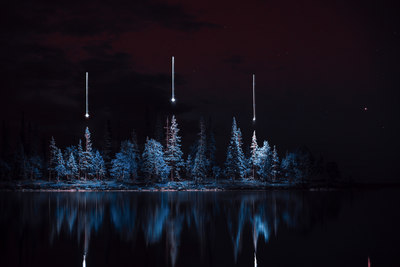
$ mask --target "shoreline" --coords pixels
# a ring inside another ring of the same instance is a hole
[[[8,182],[0,182],[0,191],[17,192],[181,192],[209,192],[244,191],[261,191],[284,190],[330,191],[346,189],[376,189],[384,187],[399,187],[400,183],[338,183],[310,183],[304,184],[274,183],[263,182],[252,180],[236,180],[238,181],[225,180],[213,181],[209,180],[198,183],[191,181],[178,181],[163,183],[128,182],[118,181],[101,181],[95,180],[85,181],[81,180],[71,181],[64,181],[60,182],[39,180],[35,181],[27,180],[28,181]]]

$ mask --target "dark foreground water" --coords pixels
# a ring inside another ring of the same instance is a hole
[[[372,266],[400,266],[400,189],[381,189],[379,190],[319,192],[295,191],[251,192],[170,192],[138,193],[126,192],[36,193],[18,193],[0,192],[0,266],[213,266],[299,266],[368,266],[368,257]]]

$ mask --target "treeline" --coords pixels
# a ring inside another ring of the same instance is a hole
[[[292,152],[288,152],[280,158],[276,145],[272,146],[266,140],[258,144],[255,130],[247,155],[243,150],[243,137],[234,117],[227,149],[225,162],[220,166],[216,161],[216,143],[213,132],[206,128],[205,122],[201,119],[199,125],[199,130],[197,139],[185,156],[182,150],[180,131],[175,115],[171,119],[167,118],[164,133],[158,129],[155,139],[147,137],[144,148],[140,150],[134,130],[129,139],[122,141],[118,152],[113,153],[111,136],[106,133],[102,149],[97,149],[93,147],[90,130],[86,128],[83,141],[79,140],[78,144],[66,147],[62,149],[58,147],[54,138],[50,140],[48,157],[41,155],[34,150],[25,151],[29,144],[21,144],[13,154],[2,153],[0,160],[0,174],[3,179],[14,177],[21,179],[42,179],[57,180],[94,179],[98,180],[113,179],[127,182],[132,181],[163,182],[181,180],[191,180],[200,182],[207,178],[218,179],[222,178],[236,180],[240,179],[255,180],[272,183],[305,183],[318,180],[331,181],[341,178],[336,164],[332,163],[325,164],[321,156],[317,161],[308,149],[302,148]]]

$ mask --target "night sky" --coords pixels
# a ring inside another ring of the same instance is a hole
[[[260,143],[264,138],[277,147],[281,157],[287,151],[306,144],[316,156],[321,154],[329,161],[337,161],[343,175],[366,181],[398,180],[399,155],[400,25],[398,1],[135,1],[9,1],[1,6],[0,63],[0,118],[15,135],[18,131],[22,116],[37,127],[42,135],[47,138],[53,135],[61,146],[77,143],[86,125],[90,126],[96,144],[101,144],[106,120],[110,120],[116,140],[127,138],[134,127],[142,143],[147,135],[153,135],[156,118],[175,113],[181,128],[185,151],[196,136],[199,118],[211,119],[216,135],[220,161],[223,161],[233,115],[237,117],[248,147],[254,127]],[[175,56],[176,86],[177,104],[172,107],[170,101],[171,75],[171,56]],[[89,74],[91,120],[85,120],[85,71]],[[252,73],[256,73],[257,124],[252,123]]]

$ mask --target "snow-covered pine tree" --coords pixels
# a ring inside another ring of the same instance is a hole
[[[78,168],[78,172],[79,180],[84,172],[85,167],[83,163],[84,155],[83,146],[82,148],[82,143],[81,139],[79,139],[78,146],[78,154],[77,160]]]
[[[106,123],[104,135],[103,140],[102,153],[106,168],[107,171],[109,171],[111,167],[111,162],[113,149],[112,136],[112,131],[111,124],[110,120],[107,120]]]
[[[97,179],[103,179],[106,173],[105,163],[103,158],[98,150],[96,150],[96,151],[93,158],[93,169],[95,173]]]
[[[129,167],[130,163],[128,157],[123,153],[119,152],[115,154],[115,159],[111,160],[112,166],[110,170],[110,175],[115,179],[120,179],[124,180],[128,177],[129,179]]]
[[[93,167],[93,153],[92,148],[91,135],[88,127],[86,127],[85,134],[85,151],[83,151],[81,162],[81,170],[85,176],[85,180],[86,180],[88,175],[92,175]]]
[[[49,179],[50,181],[55,171],[55,169],[57,162],[57,158],[58,150],[54,137],[52,136],[50,141],[49,150],[49,163],[48,167],[49,175]]]
[[[132,173],[132,178],[135,179],[138,175],[138,170],[140,169],[141,155],[137,139],[137,136],[135,130],[132,130],[131,136],[132,150],[134,154],[131,153],[131,157],[134,162],[135,162],[136,166],[134,171],[130,172]]]
[[[240,171],[241,175],[240,177],[242,178],[246,176],[246,172],[247,174],[249,171],[248,165],[248,161],[247,161],[242,148],[243,148],[243,141],[241,129],[238,126],[237,130],[237,134],[238,144],[237,148],[238,154],[238,168]]]
[[[209,130],[209,132],[207,140],[207,151],[206,153],[208,161],[208,171],[209,175],[213,175],[213,169],[215,165],[216,167],[216,155],[215,157],[216,149],[216,142],[214,134],[212,130]]]
[[[114,178],[131,179],[137,177],[138,166],[138,162],[139,158],[135,151],[137,151],[134,145],[131,141],[127,140],[122,142],[120,152],[116,153],[116,158],[112,160],[112,174]]]
[[[279,170],[279,159],[276,147],[274,144],[274,148],[272,154],[271,174],[271,175],[273,183],[274,182],[276,182],[277,177]]]
[[[235,117],[233,117],[233,121],[232,126],[230,143],[228,145],[227,155],[225,163],[225,174],[228,178],[232,178],[233,180],[237,178],[243,178],[245,170],[244,155],[241,146],[241,134],[240,130],[237,126]]]
[[[207,143],[206,140],[206,133],[205,124],[203,119],[201,119],[200,122],[200,126],[199,139],[197,143],[197,149],[192,170],[192,175],[197,183],[199,181],[206,177],[207,173],[207,168],[208,164],[206,156]]]
[[[250,148],[251,151],[249,152],[251,153],[250,158],[250,164],[252,171],[252,176],[254,180],[256,177],[255,173],[256,171],[256,163],[258,155],[258,147],[256,135],[256,131],[253,132],[252,140]]]
[[[180,176],[180,171],[184,164],[182,157],[183,157],[183,153],[181,149],[181,137],[178,135],[179,131],[178,124],[176,120],[175,115],[173,115],[171,121],[171,125],[168,132],[167,147],[165,153],[165,160],[167,164],[170,168],[171,174],[170,172],[170,177],[173,182],[174,177],[179,178]]]
[[[61,149],[58,149],[57,155],[56,158],[57,160],[55,170],[57,174],[57,181],[59,181],[60,177],[65,177],[67,173],[66,170],[65,163]]]
[[[63,153],[64,159],[69,159],[71,152],[76,160],[77,157],[78,159],[78,151],[77,147],[72,145],[73,146],[69,146],[65,148]]]
[[[167,179],[169,171],[169,167],[166,163],[164,156],[163,148],[161,144],[153,139],[147,138],[142,156],[142,170],[149,180],[154,178],[159,179],[164,182]]]
[[[258,148],[257,153],[257,155],[254,164],[255,164],[255,168],[258,175],[261,179],[265,181],[269,176],[271,168],[272,156],[271,148],[268,143],[268,141],[263,141],[263,146]]]
[[[76,162],[75,157],[73,152],[71,151],[69,155],[68,159],[66,163],[67,176],[71,179],[71,178],[73,179],[77,177],[78,173],[78,165]]]

